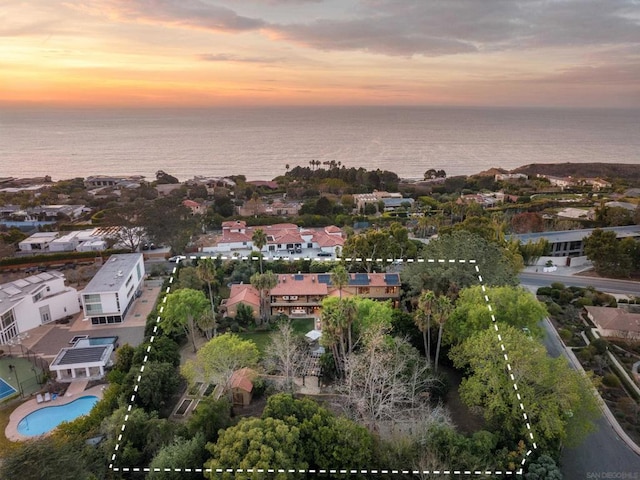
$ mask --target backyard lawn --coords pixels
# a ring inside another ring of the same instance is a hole
[[[270,331],[256,331],[254,332],[243,332],[238,334],[241,338],[252,341],[257,345],[262,357],[269,343],[272,332]],[[308,332],[314,328],[314,318],[301,318],[299,319],[291,319],[291,324],[295,333],[303,337]]]

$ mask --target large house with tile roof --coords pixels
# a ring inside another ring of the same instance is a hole
[[[349,275],[349,283],[342,288],[342,292],[331,283],[331,273],[322,273],[318,274],[278,274],[278,284],[270,291],[270,314],[274,316],[281,314],[295,317],[320,316],[322,301],[329,296],[358,296],[383,301],[390,300],[396,306],[400,297],[400,278],[398,273],[353,273]],[[259,293],[252,285],[242,284],[233,284],[230,297],[223,305],[227,308],[227,316],[233,317],[237,310],[237,304],[242,303],[251,306],[255,313],[259,312]]]
[[[235,250],[254,250],[252,236],[256,230],[260,229],[267,235],[267,243],[261,250],[264,254],[279,255],[299,254],[304,249],[313,249],[334,255],[338,255],[344,244],[344,237],[341,229],[333,225],[323,228],[316,229],[308,228],[302,228],[290,223],[283,223],[271,225],[248,227],[244,221],[234,221],[222,222],[222,236],[215,247],[207,247],[204,251],[213,252],[231,252]]]

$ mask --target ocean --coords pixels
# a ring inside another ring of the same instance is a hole
[[[0,176],[29,177],[49,175],[55,180],[93,175],[143,175],[152,180],[160,169],[185,181],[195,175],[214,176],[241,174],[252,180],[269,180],[286,172],[286,166],[308,166],[311,160],[340,162],[344,166],[391,170],[404,178],[421,178],[428,168],[444,169],[449,176],[473,174],[495,166],[510,169],[531,163],[594,162],[640,164],[640,110],[426,107],[244,107],[238,108],[166,109],[104,109],[6,108],[0,111]]]

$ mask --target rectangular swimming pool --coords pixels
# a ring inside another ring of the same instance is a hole
[[[91,337],[87,340],[89,340],[89,345],[104,345],[113,344],[115,345],[118,339],[118,336],[112,336],[108,337]]]

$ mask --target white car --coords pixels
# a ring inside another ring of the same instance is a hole
[[[186,259],[187,257],[183,255],[175,255],[177,256],[170,257],[167,261],[174,263],[180,263],[181,261]]]

